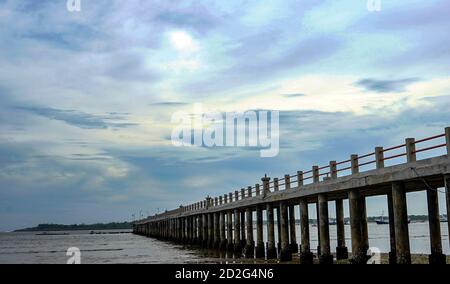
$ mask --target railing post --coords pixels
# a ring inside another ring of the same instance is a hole
[[[314,166],[312,167],[313,181],[314,183],[318,183],[320,180],[319,172],[319,168],[318,166]]]
[[[229,203],[232,203],[233,201],[233,194],[231,193],[229,193]]]
[[[405,139],[406,148],[407,162],[412,162],[416,161],[416,156],[415,149],[416,151],[415,144],[415,139],[413,138],[409,138]]]
[[[235,193],[235,201],[238,201],[239,199],[239,191],[236,190]]]
[[[333,179],[337,178],[337,165],[336,161],[330,161],[329,167],[330,169],[330,177]]]
[[[255,184],[255,188],[256,196],[259,196],[260,194],[260,185],[259,184]]]
[[[384,152],[383,147],[377,147],[376,146],[375,151],[376,167],[377,169],[384,168]]]
[[[352,174],[356,174],[359,173],[359,166],[358,155],[354,154],[355,155],[351,155],[351,168]]]
[[[274,191],[279,191],[279,179],[278,178],[274,178]]]
[[[223,201],[222,196],[219,196],[219,205],[222,205],[223,203]]]
[[[298,187],[304,186],[303,185],[303,171],[297,171],[297,175]]]
[[[266,176],[261,179],[263,184],[263,195],[265,198],[266,194],[270,193],[270,178]]]
[[[291,187],[290,182],[290,174],[289,176],[288,174],[284,176],[285,184],[285,188],[286,190],[290,190]]]
[[[241,198],[244,199],[245,197],[245,189],[243,188],[241,188]]]
[[[447,155],[450,156],[450,127],[446,127],[445,130],[446,147],[447,149]]]
[[[224,204],[227,204],[228,202],[228,196],[226,193],[224,196]]]
[[[252,197],[252,188],[253,187],[249,186],[248,185],[247,192],[248,197]]]

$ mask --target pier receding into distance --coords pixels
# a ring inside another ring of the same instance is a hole
[[[273,179],[265,176],[261,179],[261,183],[213,198],[209,197],[202,201],[137,221],[133,224],[133,233],[183,244],[197,245],[206,248],[227,251],[249,258],[273,259],[277,258],[281,261],[291,261],[293,254],[299,253],[301,263],[313,263],[313,254],[310,244],[308,204],[316,203],[319,246],[316,251],[320,263],[327,264],[336,260],[351,258],[351,263],[366,263],[368,258],[367,253],[369,248],[366,207],[366,197],[383,195],[387,196],[390,238],[389,263],[410,264],[411,260],[406,193],[416,191],[426,191],[427,199],[431,252],[428,262],[435,264],[447,262],[442,250],[442,244],[438,198],[438,188],[445,187],[448,225],[450,230],[450,142],[450,126],[441,134],[418,140],[407,138],[402,145],[387,148],[376,147],[373,152],[363,155],[353,155],[347,160],[339,162],[333,161],[324,166],[313,166],[309,171],[299,171],[295,174]],[[333,256],[330,243],[330,224],[328,206],[329,201],[335,202],[336,216],[337,246]],[[351,255],[346,246],[344,224],[344,199],[348,199],[351,231]],[[300,209],[301,244],[297,244],[295,208],[298,204]],[[418,159],[422,153],[432,153],[431,157]],[[267,229],[267,239],[263,239],[263,229]],[[256,226],[256,241],[254,237],[254,226]],[[263,213],[267,214],[264,226]],[[256,211],[256,222],[252,219]],[[440,151],[442,155],[432,156]],[[277,230],[277,240],[275,236],[275,226]]]

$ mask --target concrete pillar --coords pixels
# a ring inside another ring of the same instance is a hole
[[[258,258],[263,258],[265,257],[265,253],[263,237],[263,210],[261,205],[256,206],[256,213],[257,225],[256,223],[257,228],[256,237],[256,242],[255,257]]]
[[[364,249],[363,236],[361,222],[361,207],[360,203],[361,199],[360,198],[360,194],[358,189],[354,189],[349,192],[349,198],[350,220],[351,227],[352,249],[352,263],[357,264],[362,264],[366,263],[367,258],[366,253],[367,253]]]
[[[298,253],[298,246],[296,238],[296,229],[295,210],[295,206],[293,205],[291,205],[287,208],[289,208],[289,223],[290,243],[290,248],[292,253]]]
[[[396,244],[395,229],[394,212],[392,196],[392,192],[387,194],[388,206],[389,223],[390,239],[390,245],[389,260],[389,264],[395,264],[397,263],[396,254]]]
[[[219,221],[220,235],[220,244],[219,249],[224,251],[227,247],[226,231],[225,214],[226,214],[224,210],[219,213],[220,217]]]
[[[274,214],[273,207],[272,203],[267,203],[266,211],[267,213],[267,232],[268,240],[267,244],[266,257],[267,259],[271,259],[276,258],[277,254],[276,253],[275,240],[274,219]]]
[[[441,236],[440,219],[439,212],[438,193],[437,189],[427,189],[428,216],[429,224],[430,239],[431,249],[431,253],[429,256],[429,264],[446,264],[446,256],[442,252],[442,243]]]
[[[318,197],[320,228],[319,226],[320,234],[320,249],[321,253],[318,261],[322,264],[333,264],[333,257],[331,253],[330,240],[329,227],[328,204],[328,199],[326,194],[319,194]]]
[[[234,250],[233,241],[233,234],[232,236],[233,230],[233,223],[232,216],[233,212],[230,210],[228,210],[227,213],[227,251],[231,252]]]
[[[446,143],[447,155],[450,156],[450,127],[446,127],[448,128],[445,128],[445,135]],[[449,219],[448,217],[447,219]]]
[[[213,214],[208,214],[208,248],[212,249],[213,247],[214,249],[214,219]]]
[[[280,218],[281,232],[280,236],[281,248],[279,255],[279,260],[282,261],[288,261],[292,260],[292,254],[290,249],[289,238],[289,224],[287,202],[285,201],[281,201],[279,205],[280,211]]]
[[[202,243],[202,247],[207,248],[208,246],[209,235],[208,224],[208,216],[207,214],[203,214],[202,217],[202,232],[203,238]]]
[[[447,223],[449,235],[450,235],[450,179],[450,175],[446,175],[445,177],[444,175],[445,187],[446,202],[447,218]],[[446,134],[448,131],[450,128],[446,128]],[[447,145],[449,145],[448,140],[447,141]],[[449,244],[450,242],[450,236],[449,237]],[[448,155],[450,156],[450,151]]]
[[[303,264],[312,264],[313,262],[313,256],[310,250],[310,240],[309,227],[309,223],[308,204],[306,198],[302,198],[299,203],[300,211],[300,223],[301,231],[300,262]]]
[[[410,264],[411,262],[410,248],[408,226],[408,218],[407,211],[406,194],[404,186],[402,183],[392,183],[392,195],[394,211],[394,218],[395,232],[396,242],[397,264]]]
[[[253,258],[254,256],[254,249],[255,247],[253,235],[253,213],[251,208],[247,208],[246,211],[246,226],[247,232],[246,237],[246,244],[243,252],[245,257],[248,258]]]
[[[241,220],[240,219],[241,231],[241,247],[244,248],[245,248],[246,242],[246,223],[245,214],[246,214],[245,210],[241,210],[240,212],[240,216]]]
[[[360,196],[361,214],[361,228],[363,244],[363,249],[367,252],[369,248],[368,228],[367,215],[366,203],[366,199],[365,196]]]
[[[234,212],[234,251],[236,255],[241,255],[242,251],[241,236],[241,231],[240,233],[241,227],[240,222],[241,218],[240,215],[240,211],[237,209],[235,209]]]
[[[346,246],[345,235],[344,209],[343,206],[343,199],[338,199],[335,201],[336,211],[336,221],[337,237],[336,258],[337,260],[348,259],[348,250]]]
[[[279,205],[278,205],[275,210],[277,215],[277,247],[279,253],[281,249],[281,216],[281,214]]]
[[[204,236],[203,233],[203,215],[199,215],[197,216],[198,220],[197,224],[198,236],[198,243],[199,245],[203,245]]]
[[[213,248],[215,249],[219,249],[220,245],[220,223],[219,225],[220,220],[219,219],[220,217],[218,212],[214,212],[216,213],[213,213],[214,221],[213,220],[214,232],[214,241]]]

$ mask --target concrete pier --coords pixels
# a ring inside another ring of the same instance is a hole
[[[299,205],[300,209],[300,219],[301,235],[300,258],[300,262],[303,264],[312,264],[313,262],[313,255],[310,250],[310,241],[309,224],[309,220],[308,205],[307,200],[303,198],[304,199],[300,199]]]
[[[396,258],[398,264],[411,264],[410,245],[409,241],[408,220],[405,188],[403,183],[393,183],[392,186],[393,209],[396,244]]]
[[[258,185],[245,187],[238,191],[213,198],[208,197],[201,201],[133,222],[133,233],[159,239],[183,244],[200,245],[207,248],[233,251],[237,257],[241,256],[272,259],[278,256],[281,261],[290,260],[297,249],[295,208],[297,201],[300,209],[300,227],[301,231],[300,260],[303,264],[312,263],[313,257],[310,246],[310,239],[308,205],[315,205],[317,215],[318,235],[318,258],[320,263],[333,263],[330,244],[330,225],[328,207],[329,202],[336,202],[336,235],[337,239],[336,256],[337,260],[348,258],[344,220],[344,200],[348,198],[350,218],[352,253],[351,263],[366,263],[368,259],[367,252],[369,247],[367,221],[366,197],[379,196],[387,196],[390,238],[389,263],[411,264],[406,196],[407,192],[426,191],[431,254],[428,261],[432,264],[444,264],[447,257],[443,253],[437,189],[445,187],[447,207],[447,215],[450,216],[450,128],[446,128],[444,133],[418,140],[411,138],[406,139],[403,144],[387,148],[376,147],[374,152],[359,156],[354,154],[349,159],[340,162],[332,161],[328,165],[314,166],[308,171],[297,171],[296,186],[290,180],[292,176],[286,174],[281,184],[276,177],[272,185],[266,174],[262,180],[262,191]],[[444,150],[446,154],[418,160],[415,154],[438,149]],[[265,255],[263,232],[263,210],[267,216],[267,242]],[[253,211],[256,211],[256,244],[253,235]],[[386,160],[394,161],[394,165],[384,166]],[[278,235],[275,234],[275,214],[276,214]],[[435,141],[426,145],[422,142]],[[360,165],[364,171],[360,173]],[[446,142],[442,144],[442,137]],[[450,222],[446,225],[450,228]]]
[[[290,247],[289,238],[289,227],[288,212],[287,203],[285,202],[280,202],[279,206],[280,214],[279,219],[280,217],[280,232],[281,230],[280,237],[281,249],[280,249],[278,257],[280,261],[288,261],[292,260],[292,255]]]
[[[333,257],[331,253],[330,239],[329,228],[328,203],[328,199],[326,194],[319,194],[318,197],[319,214],[319,218],[320,222],[319,221],[320,241],[320,251],[319,262],[322,264],[333,264]]]
[[[256,207],[256,240],[255,257],[258,258],[264,258],[265,256],[265,251],[263,237],[263,210],[261,204]]]

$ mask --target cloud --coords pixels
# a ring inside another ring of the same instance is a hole
[[[304,97],[305,95],[306,94],[298,93],[293,93],[291,94],[282,94],[281,96],[288,98],[293,98]]]
[[[123,128],[138,125],[134,123],[115,122],[109,121],[113,119],[115,120],[119,119],[122,120],[126,119],[122,116],[117,116],[117,114],[101,115],[95,115],[82,112],[74,110],[62,110],[50,108],[32,107],[17,107],[17,109],[33,113],[37,115],[43,116],[48,118],[54,120],[62,121],[70,125],[85,129],[96,129],[119,128]]]
[[[421,80],[417,78],[411,78],[392,80],[381,80],[368,78],[366,79],[362,79],[356,82],[355,85],[361,87],[365,88],[367,91],[371,91],[381,93],[395,93],[404,92],[407,86]]]

